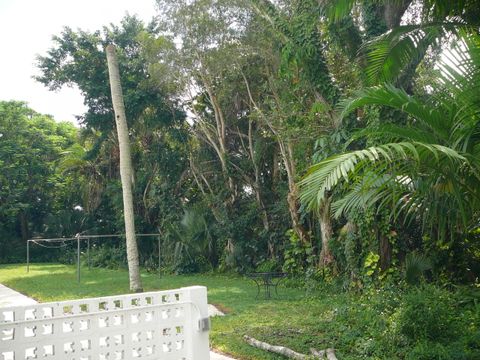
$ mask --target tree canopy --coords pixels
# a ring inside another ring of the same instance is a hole
[[[57,123],[50,116],[37,113],[28,107],[25,103],[12,101],[8,102],[2,101],[0,105],[0,162],[2,170],[0,176],[0,199],[1,247],[2,251],[0,259],[23,260],[15,249],[21,246],[23,252],[24,242],[34,234],[47,232],[55,225],[46,220],[57,212],[65,210],[75,212],[75,206],[81,206],[81,199],[78,193],[72,190],[79,185],[79,181],[73,177],[63,175],[58,165],[58,161],[62,158],[64,152],[76,143],[77,129],[70,123]],[[75,231],[75,224],[65,224],[62,225],[70,227],[69,231]],[[62,231],[57,227],[56,231]]]
[[[81,204],[83,216],[79,230],[88,233],[123,233],[117,144],[104,49],[110,43],[118,48],[134,169],[135,220],[140,232],[160,232],[165,256],[164,266],[178,273],[213,269],[247,271],[252,269],[283,270],[301,276],[308,274],[323,279],[342,278],[353,287],[400,277],[412,253],[431,258],[433,275],[464,283],[478,277],[479,164],[478,160],[479,60],[478,8],[475,1],[411,0],[394,1],[386,0],[327,1],[211,0],[187,1],[158,0],[159,16],[149,25],[132,16],[94,32],[66,28],[52,40],[52,48],[38,59],[39,81],[52,90],[65,86],[78,86],[89,110],[80,117],[81,128],[76,130],[33,112],[21,104],[5,103],[2,108],[2,121],[20,121],[14,129],[6,123],[2,143],[2,222],[17,239],[34,234],[65,233],[51,224],[49,215],[72,210],[72,204]],[[157,242],[144,239],[139,240],[140,262],[149,269],[156,265]],[[99,264],[123,262],[122,256],[107,261],[104,254],[98,257]],[[36,150],[30,145],[36,132],[43,134]],[[37,120],[40,131],[26,124]],[[37,170],[31,173],[18,163]]]

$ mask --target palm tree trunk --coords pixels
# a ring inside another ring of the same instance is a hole
[[[409,6],[412,0],[390,0],[385,2],[384,16],[385,22],[389,30],[393,29],[395,27],[399,26],[402,18],[405,12]]]
[[[142,286],[139,269],[139,260],[137,244],[135,234],[132,187],[133,181],[133,169],[131,159],[128,130],[122,92],[117,58],[115,46],[109,44],[106,49],[112,98],[115,115],[119,145],[120,155],[120,171],[123,195],[125,227],[127,258],[129,271],[130,291],[139,292],[143,291]]]

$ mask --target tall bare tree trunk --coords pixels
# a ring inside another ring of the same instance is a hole
[[[224,176],[227,181],[227,185],[230,192],[230,198],[229,200],[230,204],[234,204],[237,196],[237,190],[233,178],[229,175],[228,164],[228,152],[226,138],[226,123],[223,111],[212,86],[207,74],[200,71],[200,75],[203,85],[207,92],[209,100],[212,106],[216,123],[215,132],[216,139],[212,138],[211,134],[209,134],[206,128],[205,135],[216,152],[219,158]]]
[[[296,172],[295,163],[293,156],[292,144],[287,140],[286,144],[279,137],[278,142],[286,171],[289,188],[289,192],[287,195],[288,208],[292,222],[293,229],[303,243],[307,243],[310,241],[310,237],[303,225],[300,218],[299,209],[299,205],[298,198],[299,200],[298,187],[295,181]]]
[[[262,193],[260,180],[261,174],[255,158],[255,154],[253,138],[253,121],[249,119],[248,136],[248,142],[249,144],[248,149],[250,157],[254,170],[254,176],[255,176],[253,185],[257,203],[259,207],[261,214],[264,228],[267,233],[270,227],[268,218],[268,214],[265,207],[264,203],[262,199]]]
[[[139,260],[137,244],[135,234],[132,187],[133,183],[133,169],[131,159],[128,128],[126,118],[118,64],[115,45],[108,45],[106,50],[113,106],[114,108],[120,154],[120,171],[123,195],[125,227],[127,258],[129,271],[130,291],[139,292],[143,291],[139,268]]]
[[[276,136],[280,151],[281,156],[286,170],[289,188],[289,192],[287,195],[287,202],[290,215],[292,222],[292,227],[295,232],[303,243],[309,242],[310,238],[308,233],[303,226],[301,222],[298,210],[299,210],[298,197],[298,188],[295,182],[296,169],[295,168],[295,161],[293,155],[292,143],[287,139],[285,142],[280,135],[277,129],[267,116],[262,111],[257,105],[252,95],[249,84],[246,77],[242,73],[249,97],[254,109],[259,112],[274,135]],[[274,171],[278,171],[278,164],[274,165]],[[278,104],[278,96],[275,94]],[[273,161],[277,161],[275,157]]]

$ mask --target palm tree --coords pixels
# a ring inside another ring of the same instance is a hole
[[[85,129],[80,129],[80,142],[73,144],[70,148],[63,152],[63,156],[58,165],[62,173],[70,173],[77,177],[81,177],[83,179],[81,188],[83,203],[86,213],[92,213],[96,210],[100,203],[106,180],[104,175],[102,169],[108,167],[109,163],[109,159],[105,155],[105,148],[103,145],[100,150],[101,154],[93,159],[89,155],[89,153],[99,141],[99,135],[97,132]]]
[[[133,168],[131,160],[129,137],[122,91],[121,87],[119,70],[115,46],[109,44],[106,49],[112,98],[116,121],[120,154],[120,171],[122,187],[124,210],[126,244],[130,283],[130,290],[136,292],[142,292],[142,285],[139,268],[139,260],[138,249],[135,234],[134,213],[132,188],[133,184]]]
[[[343,101],[340,108],[340,118],[344,118],[354,110],[363,106],[374,105],[390,107],[407,115],[407,125],[383,124],[374,129],[366,128],[358,136],[367,135],[379,145],[334,156],[311,167],[300,183],[301,201],[311,209],[318,208],[330,190],[342,184],[342,197],[331,206],[337,216],[369,206],[388,207],[394,217],[402,216],[406,219],[416,218],[437,237],[442,238],[465,232],[477,226],[480,212],[480,100],[478,96],[480,85],[480,35],[460,30],[456,45],[445,54],[438,64],[439,72],[438,80],[430,87],[435,90],[425,99],[410,95],[391,84],[385,84],[361,90],[352,97]]]
[[[424,0],[416,5],[422,5],[415,11],[408,7],[416,2],[409,0],[332,0],[323,3],[324,14],[332,22],[339,22],[351,15],[353,7],[357,6],[361,9],[372,11],[372,5],[375,1],[373,11],[383,14],[376,21],[384,21],[386,32],[361,45],[359,52],[359,59],[364,71],[366,83],[370,85],[376,85],[383,82],[389,82],[410,90],[412,76],[418,66],[432,47],[439,49],[441,44],[445,39],[462,31],[476,33],[480,24],[480,9],[476,0],[453,1],[449,0]],[[406,18],[409,23],[400,25],[402,19]],[[421,19],[418,24],[414,20],[418,15]]]

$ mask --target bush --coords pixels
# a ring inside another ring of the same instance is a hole
[[[90,250],[90,260],[91,266],[96,267],[100,267],[112,269],[125,268],[127,267],[127,262],[125,245],[123,244],[119,246],[110,246],[103,244],[96,246],[92,246]],[[87,264],[87,259],[84,253],[83,261],[86,266]]]
[[[458,324],[455,308],[456,303],[453,294],[445,290],[436,287],[432,285],[427,285],[421,288],[412,290],[406,294],[398,319],[399,331],[411,341],[419,341],[423,340],[427,341],[450,342],[459,335],[459,322]]]
[[[465,360],[470,359],[463,350],[461,346],[457,346],[456,344],[452,344],[445,346],[439,343],[431,342],[426,342],[422,341],[417,344],[407,355],[405,359],[408,360]]]
[[[61,248],[62,251],[51,261],[62,263],[60,264],[65,264],[69,265],[76,264],[77,260],[77,252],[76,248],[74,248],[70,246],[71,247],[66,247],[62,249]]]
[[[195,257],[191,257],[187,255],[177,259],[176,260],[172,267],[172,272],[178,275],[187,274],[202,273],[211,270],[211,267],[208,261],[204,257],[200,255],[196,255]]]
[[[282,270],[292,275],[303,276],[308,268],[312,266],[314,262],[315,256],[312,246],[309,244],[305,244],[301,241],[296,233],[291,229],[285,234],[289,237],[289,243],[284,253],[284,263],[282,267]]]
[[[468,350],[468,359],[480,359],[480,333],[478,330],[478,323],[477,326],[477,331],[474,332],[470,334],[466,334],[466,336],[464,340],[465,344],[465,346]]]
[[[415,252],[407,254],[405,261],[405,279],[408,284],[413,285],[418,285],[422,279],[426,271],[431,269],[432,267],[430,260],[423,255]]]

